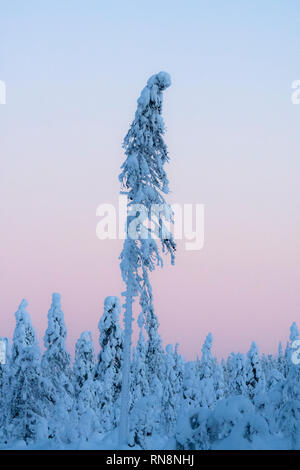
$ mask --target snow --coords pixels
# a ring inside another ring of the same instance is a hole
[[[106,297],[104,304],[104,312],[99,321],[100,343],[101,348],[99,358],[95,359],[93,342],[90,332],[83,332],[77,342],[74,365],[69,362],[69,355],[64,348],[66,333],[60,296],[54,295],[48,315],[49,321],[45,341],[48,346],[42,358],[36,334],[27,311],[28,302],[22,301],[16,313],[16,326],[7,364],[1,365],[0,374],[1,420],[0,449],[103,449],[108,450],[169,449],[255,450],[264,449],[300,449],[300,368],[290,361],[288,353],[298,327],[293,323],[291,338],[284,353],[280,347],[276,356],[260,356],[257,346],[253,341],[247,356],[232,353],[226,361],[217,361],[212,352],[213,338],[209,333],[202,347],[202,358],[194,362],[185,362],[178,352],[178,346],[167,345],[165,350],[161,349],[159,369],[149,375],[148,360],[150,337],[144,333],[144,322],[140,320],[140,335],[134,351],[130,370],[129,441],[119,446],[119,435],[121,371],[123,331],[119,323],[120,305],[118,297]]]
[[[103,313],[98,324],[100,352],[96,360],[91,332],[83,332],[76,343],[74,364],[66,347],[67,329],[64,320],[60,294],[54,292],[48,315],[48,324],[44,339],[45,351],[42,356],[36,333],[27,311],[28,303],[24,298],[15,314],[16,324],[12,344],[5,338],[7,355],[5,364],[0,363],[0,449],[76,449],[133,450],[144,449],[159,450],[188,449],[219,450],[300,449],[300,367],[291,360],[294,342],[300,338],[296,322],[291,325],[289,340],[285,352],[280,344],[276,356],[261,355],[254,341],[247,354],[233,353],[220,362],[213,355],[213,336],[209,332],[202,347],[201,359],[186,363],[178,351],[178,346],[168,345],[164,350],[159,332],[159,321],[154,309],[153,293],[149,275],[156,267],[163,265],[160,249],[154,239],[141,237],[136,239],[125,238],[120,260],[122,278],[126,286],[124,294],[125,302],[124,329],[120,323],[121,304],[117,296],[105,297]],[[162,116],[162,93],[171,83],[170,76],[163,71],[150,77],[139,98],[134,120],[124,140],[125,161],[119,178],[129,199],[129,206],[138,203],[143,204],[149,219],[153,203],[165,209],[156,211],[159,240],[162,251],[169,255],[174,264],[176,246],[171,236],[167,239],[162,236],[162,214],[171,221],[172,213],[163,196],[168,193],[168,181],[164,166],[169,160],[168,151],[163,139],[164,127]],[[137,296],[139,300],[139,339],[132,353],[133,302]],[[136,221],[137,213],[127,217],[127,232],[131,221]],[[155,229],[149,229],[151,235],[155,233]]]
[[[134,351],[131,370],[130,409],[129,419],[130,431],[128,444],[118,445],[120,403],[116,391],[120,391],[120,354],[122,342],[122,331],[119,324],[120,303],[117,297],[108,297],[104,304],[104,312],[99,323],[101,352],[96,362],[92,338],[90,332],[83,332],[76,344],[76,351],[74,365],[63,362],[69,373],[49,364],[61,354],[64,361],[68,356],[63,347],[66,333],[60,299],[55,295],[48,315],[49,321],[46,338],[51,336],[52,340],[41,359],[36,335],[27,310],[27,302],[23,300],[16,314],[16,327],[8,367],[2,366],[0,377],[1,417],[0,449],[103,449],[107,450],[126,449],[206,449],[219,450],[300,449],[300,368],[288,361],[288,354],[284,355],[280,347],[278,356],[260,357],[256,344],[252,343],[246,359],[242,354],[231,354],[227,361],[218,362],[212,355],[213,337],[208,335],[202,348],[202,357],[198,361],[185,363],[179,354],[177,346],[168,345],[161,355],[162,376],[154,388],[147,375],[146,359],[148,348],[148,342],[141,327],[139,340]],[[63,337],[60,341],[56,340],[54,332],[59,332]],[[18,406],[18,418],[14,413]],[[62,328],[57,328],[57,320]],[[257,383],[253,389],[253,380]],[[48,366],[45,370],[45,360]]]

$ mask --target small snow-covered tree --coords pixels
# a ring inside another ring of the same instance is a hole
[[[78,396],[82,390],[84,384],[94,377],[95,361],[94,352],[94,348],[92,340],[91,332],[85,331],[81,335],[77,341],[75,347],[74,377],[74,386],[75,396]]]
[[[277,367],[278,371],[285,377],[286,376],[287,368],[286,359],[283,350],[282,344],[283,343],[279,342],[278,348],[277,359],[276,357]]]
[[[98,399],[98,408],[99,418],[104,431],[109,431],[117,426],[119,415],[119,400],[121,388],[122,376],[123,342],[123,332],[119,324],[120,306],[120,302],[118,297],[110,296],[105,298],[104,307],[104,312],[101,318],[98,326],[100,334],[100,351],[95,372],[95,380],[100,381],[100,389]]]
[[[214,387],[216,399],[216,401],[220,400],[224,398],[226,394],[225,385],[224,370],[222,366],[222,365],[217,362],[216,367],[213,378],[214,382]]]
[[[263,371],[261,360],[256,343],[252,341],[251,347],[247,354],[246,369],[246,382],[248,393],[249,398],[255,402],[257,396],[265,391],[265,377]]]
[[[148,273],[154,269],[156,265],[162,265],[162,259],[157,245],[153,235],[158,235],[161,241],[163,251],[170,253],[173,264],[175,247],[171,233],[166,230],[163,222],[163,218],[170,222],[172,218],[172,213],[169,206],[165,204],[163,193],[168,193],[168,180],[163,166],[169,159],[166,145],[163,140],[164,126],[162,115],[162,93],[171,83],[169,74],[160,72],[149,79],[138,100],[138,105],[134,120],[124,140],[123,146],[125,150],[126,160],[122,166],[122,171],[119,177],[124,189],[123,193],[128,195],[128,214],[126,228],[126,237],[120,258],[122,277],[126,285],[124,322],[125,326],[124,361],[123,370],[121,415],[119,440],[121,446],[128,441],[128,417],[130,388],[129,382],[131,355],[132,315],[133,298],[142,293],[141,302],[147,330],[149,337],[149,346],[154,356],[161,353],[160,349],[153,349],[152,339],[157,346],[157,337],[155,333],[158,326],[153,307],[151,286],[149,280]],[[153,220],[154,213],[156,218],[155,229],[145,227],[142,221]],[[148,363],[152,362],[153,358],[148,357]],[[154,359],[154,363],[160,363]]]
[[[73,412],[74,398],[74,391],[70,356],[65,348],[66,336],[67,332],[64,320],[64,315],[61,309],[61,295],[55,292],[52,296],[52,303],[48,313],[48,326],[44,338],[45,351],[42,358],[42,369],[44,378],[45,390],[51,404],[49,408],[49,434],[51,438],[55,438],[58,442],[63,441],[69,442],[73,437],[73,428],[72,421],[74,418]]]
[[[226,368],[228,376],[228,395],[242,395],[247,396],[248,389],[246,383],[247,379],[246,374],[246,360],[244,355],[240,353],[234,354],[236,353],[231,353],[227,360]]]
[[[9,368],[10,358],[10,346],[8,338],[0,337],[0,442],[5,439],[4,432],[6,413],[7,412],[5,403],[7,390],[8,392],[7,385]]]
[[[175,366],[176,372],[178,379],[178,383],[180,387],[181,391],[182,391],[183,380],[184,374],[184,358],[180,355],[178,351],[179,345],[180,344],[176,343],[175,348],[174,354],[175,362]]]
[[[202,354],[199,366],[199,384],[200,406],[215,407],[216,401],[224,397],[224,390],[225,388],[223,371],[216,359],[212,354],[212,348],[213,338],[211,333],[209,333],[206,338],[202,348]]]
[[[94,380],[95,366],[95,359],[94,348],[90,332],[83,332],[76,343],[75,350],[74,375],[74,386],[76,405],[78,417],[78,431],[79,437],[88,440],[95,432],[100,430],[100,424],[96,413],[97,399],[97,392],[99,391]]]
[[[71,359],[69,354],[65,348],[66,338],[67,332],[64,320],[64,315],[61,309],[61,298],[60,294],[54,293],[52,296],[52,303],[48,313],[48,326],[44,338],[45,351],[42,360],[42,366],[46,375],[51,376],[52,380],[58,391],[64,390],[71,397],[73,390],[71,383],[72,374],[71,365]]]
[[[200,370],[201,378],[209,378],[213,375],[213,371],[215,367],[216,361],[214,357],[212,355],[212,350],[213,338],[211,333],[209,333],[206,337],[202,347],[202,354],[200,362]]]
[[[162,420],[168,434],[172,436],[175,427],[180,406],[182,402],[182,391],[183,369],[181,358],[178,353],[178,346],[177,344],[174,352],[172,344],[166,347],[165,363],[166,362],[163,386],[163,395],[162,399],[163,415],[163,420]]]
[[[286,374],[288,377],[290,370],[292,371],[292,375],[294,375],[295,369],[293,366],[295,365],[292,357],[294,352],[294,342],[299,341],[300,336],[299,334],[299,330],[297,325],[296,322],[293,322],[290,328],[290,333],[289,340],[287,343],[285,354],[286,362]]]
[[[300,443],[300,364],[295,364],[292,358],[294,341],[298,341],[300,337],[296,323],[294,322],[290,328],[290,341],[287,348],[288,364],[288,372],[286,380],[282,388],[281,406],[279,412],[279,427],[285,436],[291,440],[291,449],[299,449]]]
[[[280,362],[283,358],[283,354],[282,356],[273,357],[272,355],[265,356],[267,355],[263,354],[262,359],[262,365],[263,371],[265,378],[265,382],[266,386],[265,387],[266,391],[268,391],[274,387],[277,383],[283,381],[284,377],[282,373],[284,364]],[[279,349],[279,354],[282,353]]]
[[[159,434],[161,431],[162,418],[161,395],[155,396],[151,390],[148,377],[146,364],[147,346],[143,331],[143,323],[142,314],[140,314],[138,321],[140,328],[140,332],[138,341],[136,347],[134,348],[131,372],[131,396],[129,422],[129,439],[128,444],[131,446],[137,445],[144,449],[150,449],[152,443],[151,438],[153,434]]]
[[[185,364],[183,378],[183,401],[182,405],[185,407],[191,407],[196,408],[199,406],[201,398],[200,395],[199,380],[200,382],[199,371],[199,366],[197,362],[186,362]]]
[[[33,327],[29,316],[26,310],[28,303],[24,298],[15,314],[16,320],[16,326],[13,338],[12,352],[9,364],[8,379],[4,390],[5,394],[6,419],[5,428],[8,440],[12,441],[17,440],[23,440],[27,443],[40,439],[47,439],[47,424],[45,412],[45,405],[42,395],[42,380],[40,368],[40,351],[35,331]]]

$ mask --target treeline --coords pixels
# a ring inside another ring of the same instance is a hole
[[[194,362],[184,362],[177,349],[170,345],[163,350],[157,323],[147,327],[141,325],[139,337],[132,356],[130,384],[129,445],[152,449],[155,438],[169,439],[169,446],[180,449],[241,448],[268,448],[275,442],[280,442],[287,448],[300,448],[300,383],[299,366],[291,360],[294,341],[300,338],[295,322],[291,328],[290,339],[284,351],[280,344],[277,356],[261,356],[254,342],[247,355],[233,353],[220,363],[212,356],[212,334],[208,335],[202,348],[201,358]],[[67,332],[59,294],[53,294],[51,307],[48,313],[48,326],[44,338],[45,352],[41,354],[36,334],[27,311],[27,302],[23,299],[16,314],[16,326],[11,347],[7,340],[6,364],[0,364],[0,443],[2,448],[24,442],[28,445],[51,443],[51,447],[62,448],[84,441],[99,441],[117,429],[120,417],[120,400],[124,334],[119,322],[120,306],[118,297],[106,297],[104,305],[104,312],[99,322],[99,332],[100,354],[96,357],[90,332],[83,332],[76,343],[74,364],[65,347]]]

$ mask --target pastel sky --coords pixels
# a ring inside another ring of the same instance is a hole
[[[214,351],[219,357],[234,351],[246,352],[254,338],[263,352],[274,353],[280,340],[287,341],[291,322],[300,321],[299,204],[300,107],[291,103],[291,83],[300,78],[300,5],[298,0],[255,0],[244,2],[233,0],[95,1],[58,0],[32,1],[11,0],[0,4],[0,77],[7,85],[7,105],[0,105],[0,197],[1,203],[0,336],[12,336],[15,322],[14,314],[23,296],[29,301],[28,310],[42,342],[52,292],[60,292],[68,331],[68,347],[71,352],[82,330],[91,330],[96,344],[98,340],[97,326],[106,295],[119,295],[123,291],[118,258],[122,245],[121,241],[99,241],[96,236],[96,207],[103,202],[117,204],[119,190],[118,173],[124,157],[121,144],[134,115],[137,99],[149,76],[163,69],[171,74],[173,84],[164,94],[164,118],[167,130],[165,137],[171,160],[168,169],[171,192],[169,202],[205,204],[205,244],[202,251],[186,251],[179,242],[176,266],[156,271],[152,276],[156,310],[164,344],[179,342],[182,354],[189,359],[195,358],[207,333],[211,331],[214,337]]]

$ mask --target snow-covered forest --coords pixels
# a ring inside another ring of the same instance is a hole
[[[115,449],[122,448],[145,449],[300,449],[300,366],[292,361],[294,341],[299,340],[297,325],[293,323],[285,350],[279,344],[278,355],[261,355],[254,341],[247,354],[233,353],[225,360],[217,361],[212,352],[213,337],[209,333],[195,362],[185,362],[178,351],[178,345],[163,348],[159,330],[158,318],[155,312],[149,273],[164,263],[156,240],[160,241],[162,253],[169,256],[174,265],[176,246],[171,233],[165,230],[164,221],[172,222],[172,213],[163,196],[168,193],[168,181],[164,166],[170,159],[163,139],[164,127],[162,116],[162,93],[171,83],[170,76],[163,71],[149,79],[139,98],[136,114],[123,145],[126,157],[119,179],[122,185],[122,193],[128,196],[127,235],[120,258],[121,275],[126,287],[124,294],[124,329],[120,322],[121,304],[118,297],[106,297],[98,327],[100,352],[96,359],[90,332],[83,332],[77,342],[73,362],[65,346],[67,332],[59,294],[54,293],[48,315],[48,327],[45,333],[43,354],[39,346],[37,336],[27,311],[27,301],[23,299],[16,313],[16,326],[12,342],[6,339],[6,362],[0,365],[0,447],[4,449]],[[133,304],[138,298],[140,311],[137,321],[138,340],[132,349]],[[156,224],[150,228],[145,227],[139,215],[143,211],[144,219],[151,219],[154,206],[156,210]]]
[[[247,354],[233,353],[225,360],[217,361],[212,352],[213,335],[208,334],[196,362],[185,362],[178,352],[178,346],[168,345],[164,350],[157,328],[151,330],[151,338],[142,328],[133,352],[130,377],[129,448],[140,449],[295,449],[300,447],[300,368],[291,361],[292,343],[300,337],[295,322],[290,328],[290,338],[284,350],[280,343],[277,355],[261,355],[254,341]],[[83,332],[76,344],[74,362],[65,348],[66,330],[59,294],[53,294],[44,341],[45,348],[42,355],[35,330],[27,310],[27,302],[23,299],[16,313],[16,324],[12,344],[8,339],[6,364],[0,364],[0,448],[30,449],[84,449],[93,448],[104,449],[117,448],[117,429],[119,424],[124,332],[119,323],[120,303],[118,297],[106,297],[104,311],[98,324],[100,351],[96,359],[90,332]]]

